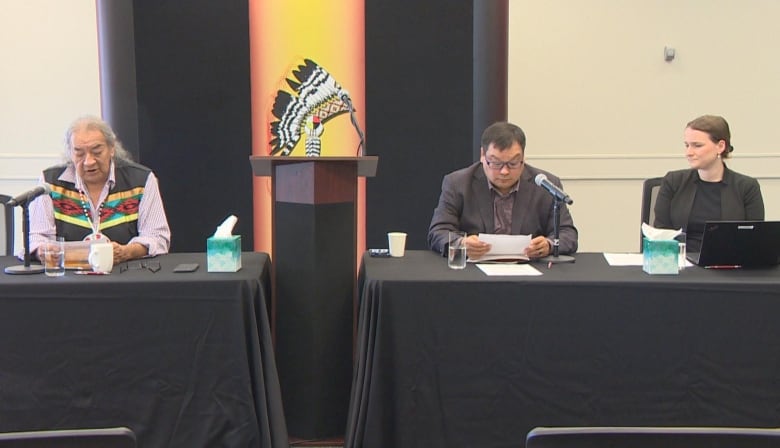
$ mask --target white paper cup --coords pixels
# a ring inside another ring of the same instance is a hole
[[[405,243],[407,234],[402,232],[388,232],[388,244],[390,255],[393,257],[403,257],[405,250]]]

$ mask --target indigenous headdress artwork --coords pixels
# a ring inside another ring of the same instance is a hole
[[[272,155],[288,156],[296,147],[302,134],[306,136],[305,149],[306,156],[320,156],[320,137],[324,131],[324,125],[331,119],[339,115],[350,111],[351,101],[348,94],[326,70],[310,59],[304,59],[304,63],[292,71],[292,76],[285,79],[292,91],[278,90],[274,101],[272,113],[276,120],[270,123],[272,138],[270,142]]]

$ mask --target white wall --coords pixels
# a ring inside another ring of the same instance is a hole
[[[544,0],[510,0],[509,39],[509,119],[522,127],[528,135],[527,161],[562,177],[566,191],[576,200],[571,210],[580,233],[580,251],[638,251],[641,182],[644,178],[660,176],[669,170],[688,167],[683,155],[682,136],[685,123],[702,114],[722,114],[730,123],[735,151],[729,167],[760,179],[768,219],[780,219],[780,150],[774,143],[773,125],[780,113],[780,61],[777,57],[780,43],[773,33],[780,13],[780,3],[775,0]],[[671,62],[664,62],[664,46],[675,47],[677,57]]]
[[[2,62],[0,70],[0,192],[15,195],[35,186],[42,169],[61,160],[63,134],[70,122],[80,115],[89,114],[100,115],[100,94],[95,0],[0,0],[0,58]],[[21,247],[21,220],[17,209],[17,247]]]

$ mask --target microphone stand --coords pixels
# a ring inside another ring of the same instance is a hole
[[[342,95],[342,99],[346,104],[348,108],[350,116],[350,120],[359,138],[359,144],[356,156],[360,157],[364,155],[365,149],[365,137],[359,125],[355,114],[354,107],[351,100],[347,94]]]
[[[29,241],[29,234],[30,230],[29,219],[28,201],[25,201],[21,204],[23,209],[23,230],[24,252],[24,265],[19,265],[6,267],[3,271],[7,274],[36,274],[44,272],[44,267],[40,265],[31,266],[31,257],[29,249],[30,244]]]
[[[563,255],[559,255],[559,242],[560,220],[560,207],[562,202],[558,197],[554,197],[554,206],[553,210],[554,216],[554,237],[553,241],[552,254],[538,259],[541,261],[555,264],[558,263],[571,263],[575,261],[574,256]]]

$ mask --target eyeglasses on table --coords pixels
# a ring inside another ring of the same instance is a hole
[[[129,271],[136,270],[147,270],[153,273],[158,272],[161,268],[159,261],[149,261],[143,260],[141,261],[130,261],[120,265],[119,268],[119,274]]]

